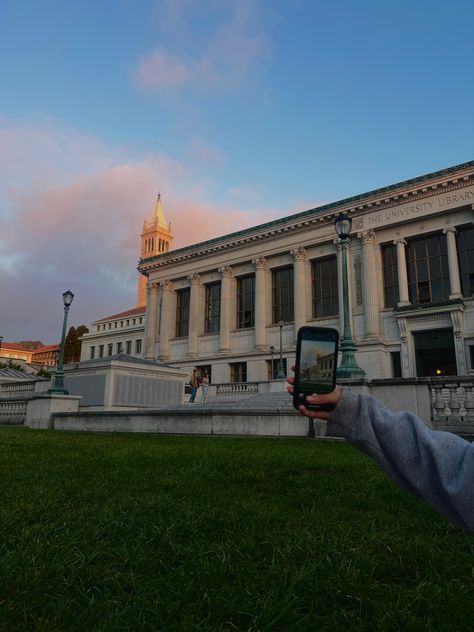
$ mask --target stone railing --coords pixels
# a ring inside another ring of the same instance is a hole
[[[258,383],[252,382],[246,383],[227,383],[215,385],[216,391],[215,396],[217,399],[224,398],[239,398],[249,396],[257,395],[259,391]]]
[[[432,378],[429,383],[432,399],[432,419],[433,427],[438,430],[444,430],[467,436],[474,437],[474,380],[471,376],[466,378],[460,377],[449,377],[445,378]]]
[[[16,398],[31,397],[35,392],[35,380],[30,382],[14,382],[4,383],[0,384],[0,398],[4,399],[7,398]]]
[[[15,399],[9,398],[9,399],[0,399],[0,424],[23,425],[26,419],[28,399],[24,398],[20,399]]]

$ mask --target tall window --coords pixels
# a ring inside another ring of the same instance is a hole
[[[175,337],[183,337],[188,336],[189,330],[189,316],[190,294],[190,288],[186,288],[177,292],[176,324],[175,331]]]
[[[272,309],[273,323],[278,323],[279,321],[290,322],[294,320],[294,292],[293,271],[292,267],[278,269],[273,271],[272,280]]]
[[[397,250],[395,244],[387,244],[382,246],[382,262],[384,291],[384,303],[385,307],[396,307],[399,301],[398,270]]]
[[[219,282],[206,285],[205,322],[205,333],[215,333],[219,332],[220,310],[221,283]]]
[[[114,344],[110,343],[108,345],[108,354],[110,357],[113,353],[113,345]]]
[[[99,357],[102,358],[104,354],[104,345],[99,345]]]
[[[313,312],[313,318],[332,316],[338,314],[338,290],[337,267],[337,260],[335,256],[323,259],[317,260],[312,263]]]
[[[446,236],[441,233],[414,239],[409,241],[406,248],[407,265],[409,292],[409,299],[412,304],[419,305],[442,302],[449,299],[450,289],[446,240]]]
[[[468,226],[457,229],[457,246],[462,292],[463,296],[474,296],[474,226]]]
[[[242,382],[247,382],[247,367],[246,362],[240,362],[238,363],[230,363],[231,373],[231,383]]]
[[[254,327],[255,323],[255,275],[238,278],[237,283],[237,329],[247,328]]]
[[[119,354],[123,353],[123,342],[121,341],[119,342],[117,342],[117,354]]]
[[[126,354],[129,355],[131,354],[132,350],[132,341],[126,341]]]
[[[95,357],[95,346],[91,346],[90,351],[90,359],[94,359]]]
[[[136,339],[135,342],[135,352],[136,354],[140,354],[142,350],[142,339]]]

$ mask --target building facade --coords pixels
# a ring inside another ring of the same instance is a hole
[[[146,307],[138,307],[100,319],[92,323],[91,331],[81,336],[81,361],[89,360],[121,354],[131,355],[139,358],[143,357],[143,350],[145,319]]]
[[[357,347],[357,361],[369,379],[439,375],[466,375],[474,370],[474,161],[303,212],[191,246],[141,259],[138,270],[147,278],[146,319],[144,357],[165,362],[191,372],[194,365],[209,373],[213,383],[264,381],[273,377],[281,357],[285,369],[293,365],[297,331],[301,325],[330,326],[343,331],[341,248],[334,229],[334,220],[344,212],[352,218],[347,264],[349,282],[348,299],[352,334]]]

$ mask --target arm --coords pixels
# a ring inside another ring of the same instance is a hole
[[[439,512],[466,530],[474,534],[474,445],[451,433],[432,431],[415,415],[407,411],[394,413],[385,408],[377,399],[367,395],[355,395],[350,390],[338,388],[329,395],[313,397],[311,403],[335,403],[336,407],[332,413],[313,413],[301,406],[301,412],[306,415],[328,420],[328,435],[347,437],[347,441],[371,457],[399,486],[425,501]]]

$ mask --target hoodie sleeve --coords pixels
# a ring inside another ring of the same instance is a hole
[[[380,401],[368,395],[356,395],[344,387],[341,398],[328,423],[327,435],[346,437],[350,443],[369,456],[401,487],[429,504],[436,510],[467,531],[474,533],[474,445],[451,433],[435,431],[429,428],[413,413],[406,411],[394,413],[385,408]]]

